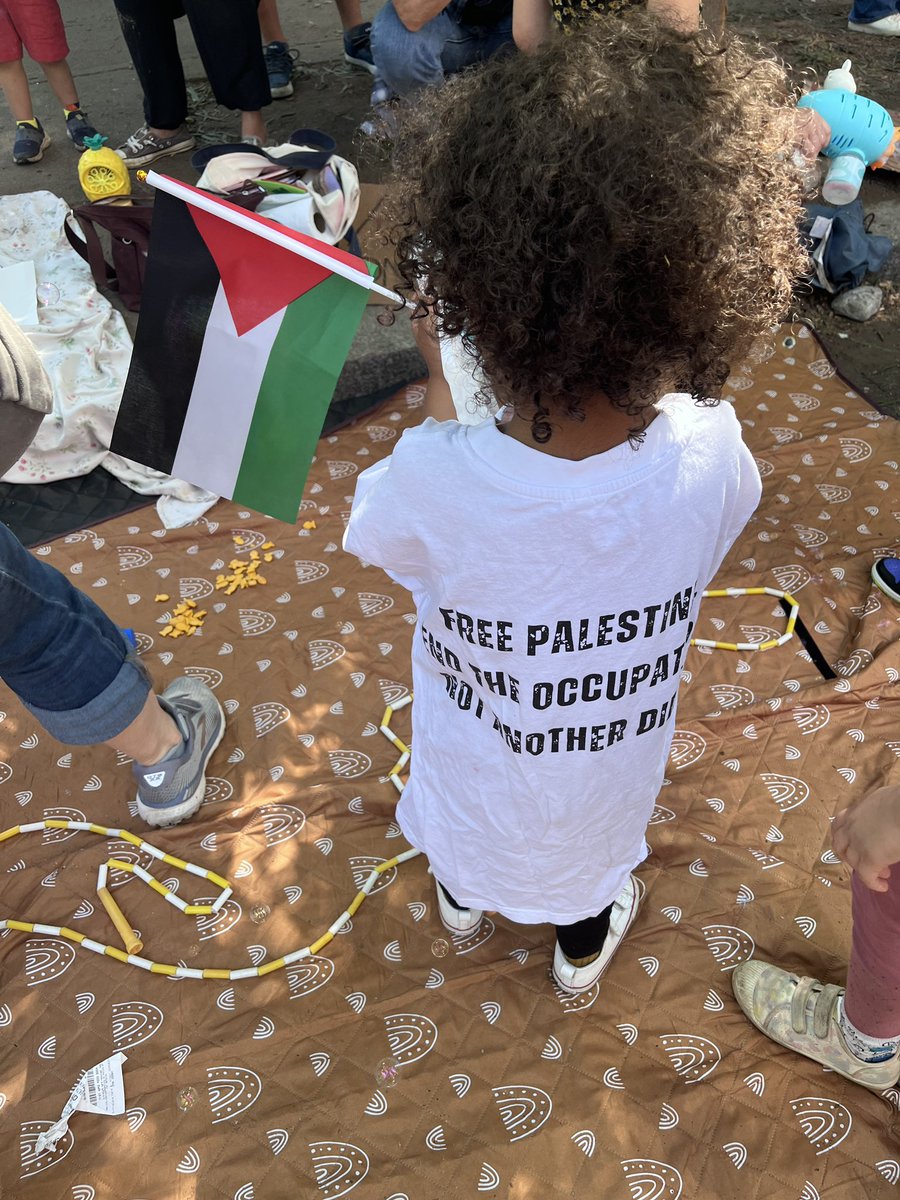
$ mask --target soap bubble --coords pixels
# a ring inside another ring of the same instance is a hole
[[[253,907],[250,912],[251,921],[256,924],[260,924],[266,920],[270,914],[271,910],[269,906],[260,904]]]
[[[50,306],[58,303],[62,297],[59,288],[55,285],[48,282],[39,284],[36,290],[37,299],[43,306]]]
[[[190,1110],[194,1105],[198,1098],[196,1089],[193,1087],[185,1087],[178,1092],[176,1098],[176,1104],[181,1111],[186,1112]]]
[[[449,952],[450,946],[447,940],[443,938],[437,938],[432,942],[431,947],[432,954],[438,958],[444,958]]]
[[[375,1077],[380,1087],[387,1088],[395,1086],[399,1079],[400,1067],[400,1063],[396,1058],[390,1057],[386,1057],[379,1062],[375,1071]]]

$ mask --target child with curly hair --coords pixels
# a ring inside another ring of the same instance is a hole
[[[453,81],[407,115],[394,194],[400,271],[442,337],[460,336],[501,412],[476,426],[429,420],[403,435],[391,456],[360,475],[344,545],[412,591],[419,616],[413,641],[414,735],[411,773],[396,814],[404,835],[431,860],[442,921],[456,934],[474,933],[486,908],[521,923],[553,923],[558,929],[552,976],[566,993],[584,992],[597,982],[633,922],[644,888],[633,872],[648,853],[645,836],[669,753],[681,669],[703,591],[759,501],[760,480],[731,405],[714,400],[733,362],[781,318],[804,263],[797,236],[801,184],[792,161],[793,113],[783,69],[758,48],[671,29],[640,15],[594,23],[579,39],[559,39],[534,55],[505,58]]]

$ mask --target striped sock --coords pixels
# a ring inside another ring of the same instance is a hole
[[[864,1033],[856,1028],[846,1015],[842,998],[839,1003],[839,1026],[849,1049],[855,1057],[865,1062],[875,1063],[886,1061],[895,1056],[900,1048],[900,1035],[893,1038],[873,1037]]]

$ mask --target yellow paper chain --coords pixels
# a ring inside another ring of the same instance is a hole
[[[413,695],[410,693],[392,705],[388,704],[385,710],[380,727],[380,731],[400,752],[400,757],[395,765],[390,769],[388,777],[398,791],[402,793],[405,783],[400,773],[410,760],[412,750],[391,730],[391,722],[394,712],[412,703]]]
[[[767,595],[786,600],[792,607],[787,619],[785,632],[780,637],[760,643],[732,643],[696,638],[690,640],[690,645],[731,651],[750,652],[769,650],[787,642],[793,635],[799,612],[799,604],[791,593],[766,587],[752,587],[748,588],[730,588],[705,590],[702,594],[703,598],[722,597],[734,597],[754,595]]]
[[[357,911],[383,873],[420,854],[416,849],[408,850],[375,867],[348,907],[316,941],[303,948],[253,967],[236,969],[214,968],[196,968],[155,962],[139,955],[143,945],[106,885],[110,868],[135,875],[170,903],[187,915],[212,915],[219,911],[232,893],[230,883],[218,874],[169,854],[129,831],[82,821],[58,819],[46,819],[12,827],[0,833],[0,844],[19,834],[49,830],[68,830],[89,832],[106,837],[122,839],[170,866],[208,880],[220,889],[220,895],[210,904],[188,904],[140,866],[111,857],[99,867],[97,893],[124,945],[124,950],[95,940],[67,927],[10,919],[0,920],[0,928],[63,938],[92,951],[156,974],[182,979],[238,980],[261,977],[319,953],[334,937],[337,932]]]

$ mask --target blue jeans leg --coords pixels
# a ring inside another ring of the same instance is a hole
[[[392,0],[388,0],[372,21],[370,40],[373,57],[378,74],[397,96],[407,97],[424,88],[440,86],[446,76],[486,59],[501,46],[511,42],[511,18],[491,27],[474,27],[460,24],[455,15],[462,9],[462,0],[455,0],[417,32],[411,32],[405,27],[396,13]]]
[[[897,0],[855,0],[849,15],[849,20],[858,23],[870,23],[890,15],[898,11],[898,5]]]
[[[0,523],[0,611],[3,621],[0,631],[0,677],[51,735],[68,744],[91,744],[106,741],[118,735],[140,714],[152,686],[146,671],[120,630],[93,601],[76,589],[64,575],[26,550],[4,524]]]

